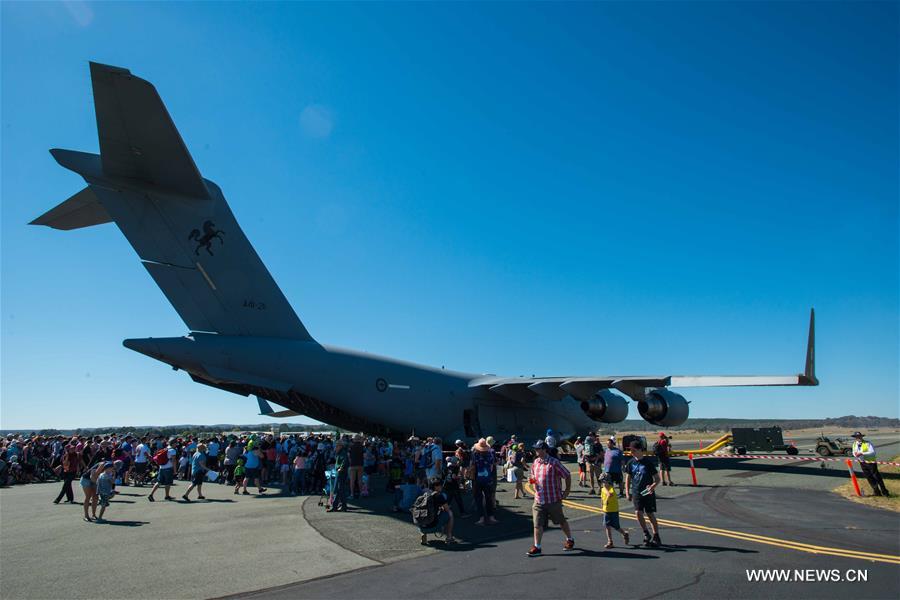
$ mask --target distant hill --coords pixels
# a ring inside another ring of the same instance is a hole
[[[282,432],[313,431],[342,432],[339,428],[327,425],[280,421],[258,424],[234,424],[154,426],[150,425],[69,429],[61,430],[52,429],[34,430],[0,430],[0,435],[11,433],[54,435],[71,435],[120,434],[131,433],[141,436],[149,433],[170,436],[231,431],[277,431]],[[691,418],[683,426],[664,428],[668,431],[691,430],[706,432],[726,431],[734,427],[765,427],[778,426],[786,430],[812,428],[835,429],[864,429],[877,427],[900,428],[900,419],[882,417],[849,415],[843,417],[820,419],[767,419]],[[619,431],[656,431],[662,429],[641,419],[631,419],[615,424],[596,424],[603,433],[613,433]]]
[[[328,425],[279,421],[259,424],[222,424],[204,425],[186,424],[166,426],[145,425],[133,426],[115,426],[92,428],[62,429],[36,429],[0,430],[0,435],[11,433],[51,435],[84,435],[125,434],[129,433],[139,436],[147,435],[182,436],[186,434],[216,433],[223,432],[264,431],[293,432],[308,431],[341,432],[345,430]]]

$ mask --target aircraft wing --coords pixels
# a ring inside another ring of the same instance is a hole
[[[488,376],[477,378],[469,382],[469,387],[481,388],[513,400],[525,402],[541,396],[559,401],[568,395],[580,400],[588,400],[600,389],[615,389],[636,400],[641,399],[646,388],[675,387],[734,387],[757,386],[816,386],[819,382],[815,375],[815,325],[814,310],[811,310],[805,368],[802,374],[767,376],[752,375],[724,376],[681,375],[619,376],[565,377],[506,377]]]

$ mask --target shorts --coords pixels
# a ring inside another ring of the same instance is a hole
[[[660,457],[658,461],[659,465],[659,470],[669,472],[671,471],[670,460],[668,457],[664,458]]]
[[[543,504],[534,503],[532,509],[533,522],[535,527],[546,528],[549,520],[558,525],[566,522],[562,507],[562,501],[558,501],[553,503]]]
[[[161,468],[158,473],[158,481],[159,485],[168,486],[172,485],[174,482],[174,469],[170,468]]]
[[[207,471],[204,469],[198,469],[192,472],[192,484],[199,485],[205,482],[206,475]]]
[[[420,527],[420,533],[435,533],[443,531],[449,521],[450,517],[449,513],[446,511],[442,511],[437,514],[437,519],[430,527]]]
[[[623,476],[621,472],[608,472],[611,483],[616,484],[623,485]]]
[[[85,490],[91,489],[89,490],[95,490],[97,486],[89,477],[82,477],[80,480],[80,486]]]
[[[619,516],[619,512],[611,512],[609,513],[603,513],[602,519],[604,527],[609,527],[615,529],[621,529]]]
[[[110,495],[101,494],[100,496],[99,494],[99,506],[104,507],[108,507],[110,503],[110,500],[112,496]]]
[[[584,462],[580,462],[578,463],[579,473],[585,473],[585,466]]]
[[[258,468],[245,468],[244,477],[248,479],[248,481],[258,480],[260,476],[260,472]]]
[[[655,493],[644,496],[639,495],[641,494],[632,494],[633,504],[636,511],[641,511],[647,513],[653,513],[657,512],[656,503],[656,498]]]
[[[140,462],[134,464],[134,473],[140,475],[145,474],[148,470],[148,462]]]

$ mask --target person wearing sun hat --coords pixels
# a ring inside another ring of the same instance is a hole
[[[866,478],[873,490],[874,495],[879,496],[891,496],[885,485],[882,477],[878,470],[877,456],[874,445],[870,442],[864,440],[864,435],[858,431],[851,435],[855,440],[852,449],[853,456],[857,459]]]
[[[493,489],[496,483],[496,458],[493,450],[489,444],[488,439],[482,438],[472,447],[472,459],[475,470],[475,477],[473,483],[473,492],[478,520],[475,525],[492,525],[498,523],[494,516],[495,507]]]
[[[542,555],[541,544],[543,533],[551,520],[560,526],[566,537],[563,547],[564,551],[572,551],[575,545],[571,530],[563,512],[563,502],[568,496],[571,490],[571,476],[568,470],[555,458],[550,455],[548,446],[544,440],[538,440],[533,447],[537,455],[531,466],[529,480],[534,490],[534,501],[532,509],[534,543],[527,553],[527,557],[538,557]],[[561,479],[565,484],[564,488],[560,484]]]

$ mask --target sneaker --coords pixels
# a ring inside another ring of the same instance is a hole
[[[156,500],[153,497],[153,496],[148,495],[147,497],[148,501],[153,502]]]
[[[673,487],[677,485],[673,482],[669,482],[671,483],[669,485]]]
[[[661,542],[660,538],[658,534],[654,534],[652,538],[651,544],[653,547],[657,547],[661,546]]]
[[[643,544],[649,546],[652,540],[652,537],[649,532],[645,531],[644,530],[643,543]]]
[[[186,502],[191,502],[191,500],[188,496],[184,495],[183,494],[182,499]]]
[[[596,492],[594,488],[591,488],[589,492],[589,495],[596,495]]]
[[[421,534],[420,543],[422,545],[426,545],[428,544],[427,535],[428,534]]]
[[[171,501],[175,500],[175,498],[171,496],[165,496],[164,500]]]
[[[239,490],[234,490],[234,495],[239,495]]]
[[[612,542],[608,542],[604,547],[607,549],[615,548]]]
[[[244,490],[242,493],[242,495],[251,495],[248,491]]]
[[[205,496],[199,495],[198,495],[197,499],[201,500],[205,500]]]
[[[630,545],[630,541],[629,534],[628,532],[623,532],[623,538],[625,546]]]
[[[528,552],[527,551],[526,556],[531,557],[537,557],[542,555],[542,550],[536,546],[532,546]]]
[[[564,543],[563,547],[564,551],[570,551],[575,549],[575,544],[574,539],[570,539],[572,540],[566,540]]]

